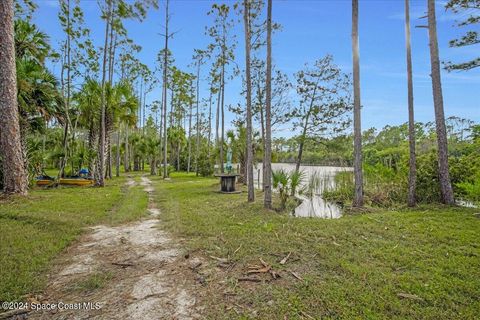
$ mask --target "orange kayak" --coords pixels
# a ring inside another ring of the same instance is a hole
[[[94,182],[94,180],[78,178],[61,178],[58,182],[62,185],[70,185],[85,186],[92,185]]]

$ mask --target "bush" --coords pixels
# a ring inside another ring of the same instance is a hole
[[[406,203],[408,194],[408,163],[404,160],[396,170],[378,163],[374,165],[364,164],[364,196],[367,204],[381,206],[390,206]],[[462,200],[480,202],[480,171],[477,158],[472,158],[471,155],[450,158],[450,176],[456,197]],[[441,203],[441,196],[439,184],[437,155],[435,149],[417,157],[417,182],[416,195],[418,203]],[[336,185],[334,190],[324,192],[324,198],[343,203],[353,202],[354,190],[353,172],[340,172],[335,177]]]
[[[283,169],[272,171],[272,176],[273,188],[277,190],[279,194],[280,202],[280,210],[285,210],[287,202],[291,196],[294,196],[296,191],[301,184],[304,176],[304,172],[299,172],[293,171],[289,173]]]
[[[382,206],[391,206],[397,203],[402,203],[406,201],[407,197],[407,188],[406,173],[398,171],[380,164],[374,165],[364,165],[364,194],[366,203],[371,205]],[[354,183],[353,172],[341,172],[336,175],[335,180],[335,190],[326,190],[323,195],[327,199],[342,203],[349,203],[353,201],[354,191]]]
[[[202,152],[199,156],[198,161],[198,170],[200,175],[204,177],[212,176],[214,172],[214,170],[215,162],[213,157],[208,157],[208,155],[206,152]]]

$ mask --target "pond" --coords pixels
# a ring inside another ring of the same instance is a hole
[[[297,217],[338,218],[342,216],[342,210],[337,204],[324,200],[321,195],[326,190],[332,190],[335,186],[335,177],[336,173],[344,171],[351,171],[354,169],[347,167],[319,166],[304,166],[300,166],[300,170],[304,172],[304,177],[302,183],[302,187],[306,187],[312,179],[317,179],[317,182],[311,196],[312,197],[301,194],[295,196],[302,201],[292,214]],[[255,188],[262,188],[262,165],[260,162],[254,169]],[[272,169],[273,171],[282,169],[288,172],[291,172],[295,170],[295,164],[285,163],[272,163]]]

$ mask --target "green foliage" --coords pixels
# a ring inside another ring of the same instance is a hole
[[[388,207],[406,203],[408,189],[408,130],[406,124],[399,126],[387,126],[378,133],[374,130],[368,130],[364,132],[364,161],[365,182],[364,190],[366,200],[369,204]],[[477,135],[478,127],[469,120],[451,117],[446,120],[449,144],[449,156],[450,176],[457,200],[478,201],[478,177],[480,173],[480,140]],[[439,185],[437,153],[435,146],[435,134],[428,124],[417,123],[417,179],[416,198],[419,203],[436,203],[441,201]],[[350,204],[353,196],[353,178],[350,173],[339,173],[336,178],[337,182],[335,190],[326,192],[326,196],[330,199]]]
[[[291,196],[294,196],[296,191],[301,184],[303,180],[304,176],[304,172],[295,172],[297,171],[288,172],[285,169],[275,170],[272,173],[272,178],[273,188],[279,193],[280,205],[280,210],[285,210],[287,202]]]
[[[480,37],[477,26],[480,22],[480,2],[477,0],[449,0],[445,6],[445,8],[460,16],[463,20],[457,22],[457,26],[463,29],[466,27],[471,27],[471,30],[466,31],[461,37],[450,41],[449,43],[450,47],[460,47],[476,45],[480,44]],[[456,63],[448,62],[444,64],[447,71],[465,71],[480,67],[480,56],[464,62]]]
[[[199,156],[198,161],[198,171],[201,176],[206,177],[212,176],[214,172],[215,160],[213,157],[209,156],[206,150],[202,150],[202,151]]]
[[[295,88],[300,99],[299,106],[292,111],[294,128],[299,128],[301,131],[300,142],[304,141],[308,138],[322,137],[334,134],[339,134],[347,128],[351,122],[350,113],[353,107],[349,91],[351,85],[351,81],[349,75],[343,73],[339,67],[334,64],[332,55],[328,55],[316,61],[313,67],[306,66],[305,69],[300,71],[295,74],[297,84]]]
[[[479,175],[474,182],[462,182],[458,183],[455,185],[458,189],[458,191],[462,193],[462,194],[466,196],[464,197],[476,203],[480,203],[480,177]]]
[[[277,191],[278,191],[280,199],[280,209],[284,209],[286,205],[288,199],[290,195],[289,182],[289,175],[285,170],[281,169],[279,170],[275,170],[272,172],[272,176],[273,188]]]

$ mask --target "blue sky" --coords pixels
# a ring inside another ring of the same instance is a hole
[[[407,121],[404,15],[404,0],[360,0],[360,52],[363,128],[375,127],[380,128],[386,125],[396,125]],[[276,66],[291,77],[307,63],[311,63],[327,54],[333,54],[335,63],[346,72],[351,72],[351,1],[347,0],[273,0],[273,19],[282,25],[282,30],[273,35],[273,58]],[[215,1],[203,0],[171,0],[171,29],[177,32],[170,45],[179,69],[188,70],[194,48],[205,48],[210,40],[204,33],[206,25],[210,25],[213,19],[205,14]],[[434,121],[427,29],[414,27],[426,24],[426,19],[418,19],[426,13],[426,0],[411,0],[412,40],[416,121]],[[467,72],[442,73],[444,99],[446,116],[454,115],[480,122],[480,69]],[[163,39],[160,35],[164,24],[164,4],[161,0],[160,10],[151,10],[143,23],[133,22],[126,23],[130,37],[143,48],[138,57],[153,69],[156,56],[163,45]],[[440,54],[442,60],[462,61],[478,56],[479,47],[449,48],[448,41],[460,35],[462,30],[453,26],[459,17],[444,10],[442,1],[437,1],[437,13]],[[52,44],[56,46],[63,36],[57,18],[58,5],[56,0],[36,0],[40,5],[35,20],[39,27],[50,35]],[[105,24],[100,20],[97,0],[82,0],[86,21],[91,30],[95,42],[100,45]],[[244,103],[240,95],[241,83],[239,78],[226,85],[226,104]],[[235,27],[238,43],[236,55],[238,65],[243,69],[244,61],[243,27],[239,22]],[[289,125],[275,131],[275,136],[292,136]],[[160,100],[160,90],[156,89],[148,96],[147,101]],[[201,97],[207,97],[206,82],[201,89]],[[218,1],[234,5],[234,1]],[[205,66],[202,71],[205,76],[208,70]],[[234,116],[227,114],[227,122]]]

